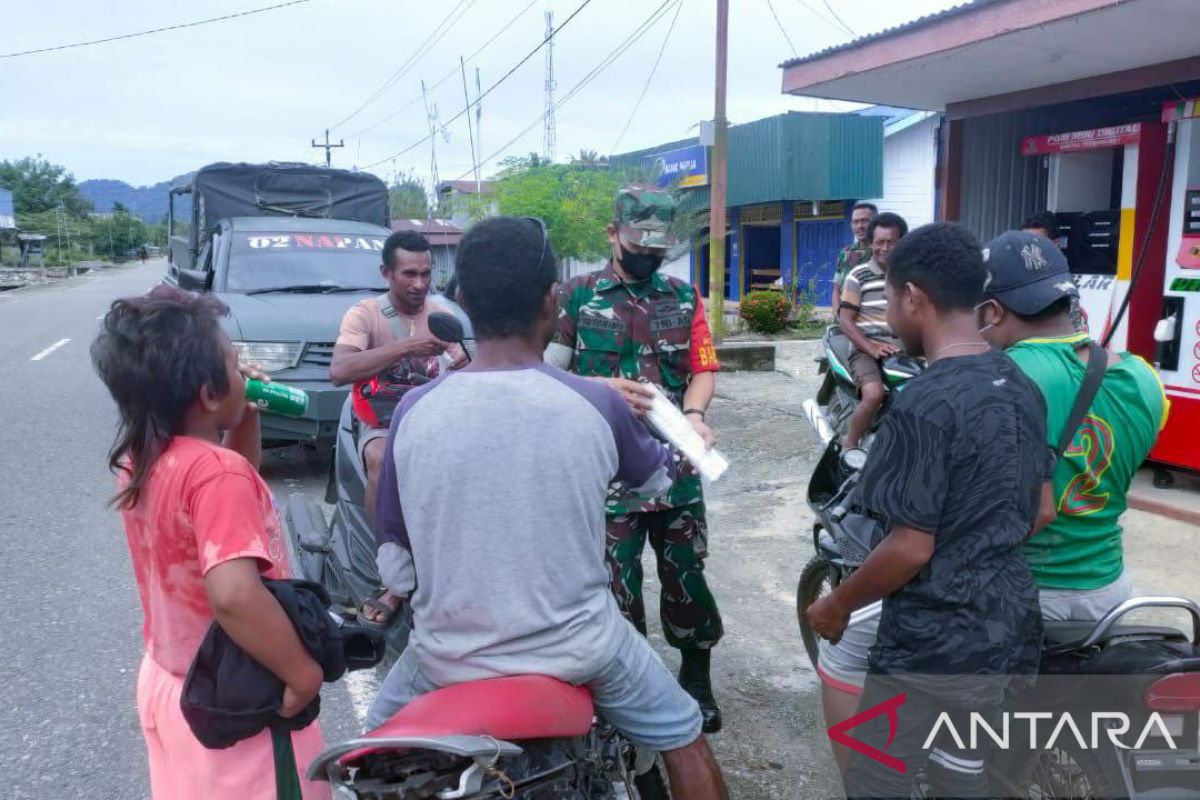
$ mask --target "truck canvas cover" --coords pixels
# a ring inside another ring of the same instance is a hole
[[[191,182],[192,196],[193,231],[209,231],[220,219],[238,217],[285,216],[351,220],[389,226],[387,188],[380,179],[371,174],[332,169],[297,163],[248,164],[244,163],[215,163],[204,167],[197,172]]]

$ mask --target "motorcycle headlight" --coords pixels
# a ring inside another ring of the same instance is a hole
[[[289,369],[295,366],[301,353],[301,342],[266,342],[234,341],[233,344],[238,353],[239,362],[243,364],[256,364],[268,373]]]

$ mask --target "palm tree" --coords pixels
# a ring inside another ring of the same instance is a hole
[[[596,167],[607,166],[608,162],[607,157],[599,155],[597,151],[586,149],[580,149],[578,156],[574,155],[570,156],[570,162],[572,165],[586,167]]]

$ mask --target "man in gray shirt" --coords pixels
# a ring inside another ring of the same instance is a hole
[[[415,626],[407,649],[388,675],[368,717],[376,727],[416,696],[455,683],[519,674],[542,674],[590,688],[598,712],[636,744],[662,752],[675,796],[702,800],[726,796],[721,774],[701,729],[700,708],[681,688],[644,638],[622,617],[611,591],[605,560],[605,500],[610,483],[618,479],[650,495],[666,490],[674,477],[673,460],[611,388],[541,363],[557,316],[556,259],[539,219],[494,218],[477,223],[459,244],[456,267],[460,298],[476,330],[477,353],[471,365],[407,394],[393,416],[381,478],[375,521],[380,576],[389,590],[410,597]]]

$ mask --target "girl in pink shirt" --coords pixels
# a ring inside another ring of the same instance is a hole
[[[269,490],[256,471],[261,453],[259,415],[245,400],[245,379],[235,350],[218,323],[227,310],[217,299],[161,285],[145,295],[116,301],[104,319],[103,329],[92,347],[92,362],[117,404],[121,419],[109,462],[120,488],[113,502],[121,511],[144,613],[143,636],[146,650],[138,678],[137,705],[149,753],[151,792],[154,800],[273,800],[277,796],[270,733],[266,730],[225,750],[208,750],[192,735],[178,704],[185,675],[210,624],[215,620],[243,650],[278,676],[285,685],[279,712],[285,718],[302,711],[319,691],[323,671],[302,645],[289,618],[259,578],[287,578],[281,530]],[[291,735],[300,776],[323,745],[319,728],[315,723]],[[301,781],[304,799],[328,797],[328,786]]]

